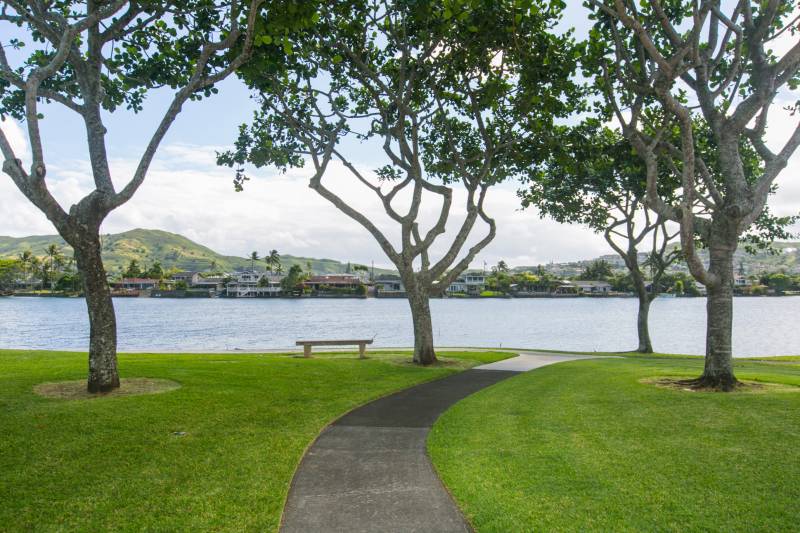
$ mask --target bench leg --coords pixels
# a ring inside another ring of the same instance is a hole
[[[310,358],[311,356],[312,349],[311,345],[306,344],[305,346],[304,344],[304,357],[306,358]]]
[[[365,344],[361,343],[363,344],[359,344],[359,357],[360,359],[364,359],[366,358],[365,353]]]

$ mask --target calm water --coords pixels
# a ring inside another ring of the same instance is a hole
[[[407,301],[399,299],[335,300],[316,299],[296,300],[165,299],[123,298],[114,300],[118,315],[120,349],[124,351],[203,351],[245,349],[287,348],[300,338],[375,338],[375,347],[409,346],[414,343]],[[620,351],[636,347],[635,314],[636,300],[632,298],[583,299],[545,299],[433,300],[434,335],[439,346],[531,347],[570,350]],[[0,348],[85,349],[88,345],[88,320],[83,299],[39,298],[0,298]],[[736,356],[800,354],[800,297],[762,298],[735,299],[734,348]],[[656,350],[665,352],[700,354],[704,353],[705,298],[665,298],[656,300],[651,311],[651,332]]]

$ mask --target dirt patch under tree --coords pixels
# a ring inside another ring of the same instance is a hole
[[[122,380],[119,388],[107,393],[88,393],[86,380],[67,381],[63,382],[44,383],[34,386],[33,392],[47,398],[67,400],[84,399],[103,397],[115,397],[162,393],[177,389],[181,386],[178,382],[165,379],[147,378],[131,378]]]

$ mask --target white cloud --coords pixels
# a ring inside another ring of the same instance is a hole
[[[283,174],[272,171],[256,171],[242,193],[235,192],[232,185],[233,172],[214,165],[214,147],[180,144],[173,144],[164,147],[155,161],[145,182],[131,201],[111,214],[103,226],[103,231],[114,233],[138,227],[162,229],[182,234],[221,253],[240,255],[275,248],[287,254],[323,257],[387,266],[389,262],[371,235],[307,186],[308,170],[300,169]],[[531,264],[590,257],[607,252],[603,240],[582,227],[561,225],[539,218],[535,211],[520,211],[513,185],[507,184],[490,191],[486,210],[497,220],[498,234],[495,240],[477,259],[475,266],[504,259],[511,264]],[[52,226],[15,188],[8,178],[0,180],[0,212],[6,213],[0,221],[0,234],[21,236],[33,233],[53,233]],[[379,227],[395,242],[398,235],[397,224],[389,220],[373,194],[355,181],[341,165],[334,165],[324,181],[328,186],[353,202],[354,206],[379,223]],[[54,196],[67,208],[92,188],[90,168],[83,160],[63,160],[49,168],[49,183]],[[114,159],[111,166],[117,187],[121,187],[135,168],[135,159]],[[464,218],[455,207],[445,235],[441,236],[434,251],[441,254]],[[427,208],[422,211],[423,229],[438,216],[439,200],[426,198]],[[486,227],[477,223],[470,243],[483,236]],[[453,206],[464,205],[464,193],[456,190]]]
[[[273,248],[287,254],[330,258],[386,266],[390,263],[371,235],[306,186],[309,170],[297,169],[285,174],[267,170],[255,171],[244,192],[236,193],[232,185],[233,172],[214,165],[214,147],[171,143],[163,148],[143,185],[131,201],[111,214],[103,226],[103,231],[114,233],[138,227],[162,229],[182,234],[221,253],[241,256],[257,249],[260,253]],[[562,225],[549,220],[541,220],[535,210],[520,210],[514,184],[504,184],[489,191],[486,210],[497,222],[497,237],[477,258],[473,266],[491,265],[502,259],[513,265],[528,265],[590,258],[610,252],[602,237],[579,225]],[[21,236],[31,234],[54,233],[52,226],[16,189],[7,176],[0,178],[0,234]],[[353,201],[353,205],[376,221],[392,240],[398,237],[397,225],[388,219],[373,194],[355,181],[343,167],[335,165],[323,180],[328,186]],[[49,167],[49,183],[55,197],[67,208],[92,188],[91,172],[85,160],[63,160]],[[780,177],[781,188],[771,203],[778,214],[796,212],[800,204],[800,153]],[[112,159],[112,168],[117,186],[121,187],[135,169],[135,159]],[[434,252],[441,254],[463,218],[455,213]],[[422,211],[422,221],[429,224],[438,214],[438,200]],[[486,227],[477,224],[470,243],[483,236]],[[457,190],[453,205],[463,205],[464,193]]]
[[[17,158],[23,161],[29,161],[30,153],[26,134],[20,125],[13,119],[8,117],[4,120],[0,120],[0,128],[8,140]]]

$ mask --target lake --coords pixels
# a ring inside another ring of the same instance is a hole
[[[178,299],[120,298],[116,299],[120,351],[212,351],[241,349],[252,350],[294,347],[294,341],[303,338],[374,338],[376,347],[413,346],[412,326],[407,301],[400,299]],[[431,301],[436,343],[440,346],[516,347],[590,351],[622,351],[637,347],[635,323],[637,302],[635,298],[567,298],[563,299],[444,299]],[[88,343],[88,320],[84,300],[71,298],[0,297],[0,347],[10,348],[86,350]],[[800,297],[751,297],[735,299],[734,348],[736,356],[800,354]],[[705,298],[658,298],[651,308],[651,333],[656,351],[671,353],[703,354],[705,338]]]

